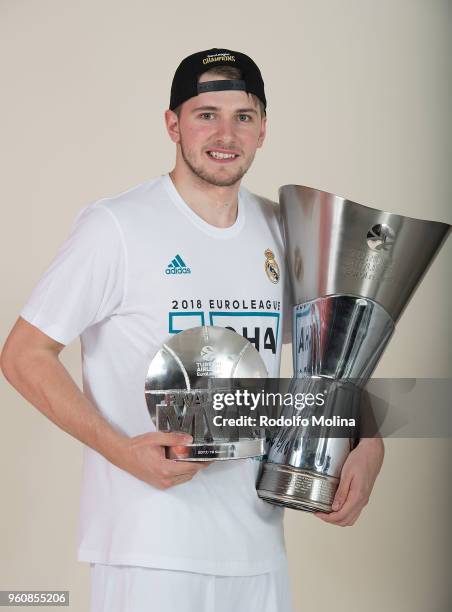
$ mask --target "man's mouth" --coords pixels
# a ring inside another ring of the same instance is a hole
[[[239,157],[239,154],[234,152],[222,151],[214,149],[209,151],[208,149],[207,154],[211,159],[216,161],[225,163],[230,162]]]

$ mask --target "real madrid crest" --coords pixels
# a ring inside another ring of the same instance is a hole
[[[280,276],[280,272],[279,267],[275,259],[274,253],[270,249],[266,249],[264,254],[266,258],[265,263],[265,271],[270,281],[275,284],[279,282]]]

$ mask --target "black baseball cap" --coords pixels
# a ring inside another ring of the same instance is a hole
[[[204,92],[210,91],[241,90],[256,95],[262,102],[266,110],[266,100],[262,76],[258,67],[250,57],[242,53],[226,49],[214,48],[208,50],[195,53],[185,58],[178,66],[173,78],[169,109],[173,110],[187,100]],[[241,71],[241,79],[221,80],[215,80],[198,83],[199,76],[208,70],[220,66],[229,66],[237,68]]]

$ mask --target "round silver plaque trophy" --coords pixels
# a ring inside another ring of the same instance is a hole
[[[288,270],[291,282],[293,305],[293,345],[294,379],[291,386],[299,392],[325,389],[327,394],[321,414],[345,416],[359,406],[362,390],[375,368],[394,330],[395,324],[450,231],[448,224],[411,218],[371,208],[323,191],[296,185],[287,185],[280,189],[280,201],[286,241]],[[273,439],[258,487],[258,496],[269,502],[301,510],[330,512],[344,462],[357,441],[355,437],[351,438],[335,436],[333,427],[324,427],[320,436],[314,436],[308,426],[281,427]],[[287,408],[284,416],[293,416],[294,408]],[[306,410],[314,414],[316,408]]]
[[[267,370],[259,353],[249,341],[232,330],[214,326],[200,326],[183,331],[173,336],[164,344],[151,361],[145,383],[145,396],[150,415],[158,431],[179,431],[192,435],[193,443],[183,446],[169,447],[169,458],[192,461],[206,461],[244,458],[264,455],[266,450],[265,431],[261,428],[231,426],[238,416],[238,406],[228,405],[219,410],[215,404],[215,398],[233,390],[235,379],[261,379],[267,377]]]

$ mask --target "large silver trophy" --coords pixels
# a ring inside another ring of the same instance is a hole
[[[450,231],[448,224],[411,218],[374,209],[322,191],[302,186],[286,185],[279,190],[293,300],[293,347],[294,377],[291,388],[298,392],[325,391],[325,403],[320,412],[328,416],[349,416],[359,410],[362,390],[375,368],[394,330],[396,322]],[[336,436],[333,427],[324,427],[314,435],[310,426],[280,428],[274,439],[258,487],[258,496],[269,502],[301,510],[330,512],[344,462],[357,441],[355,437]],[[303,415],[313,415],[318,408],[303,409]],[[287,408],[284,416],[293,416],[294,408]]]
[[[190,461],[206,461],[244,458],[264,455],[266,451],[265,429],[251,426],[235,426],[235,421],[239,415],[239,407],[233,404],[217,411],[215,407],[215,398],[233,391],[243,380],[260,379],[267,377],[267,371],[261,355],[248,340],[231,330],[215,326],[201,326],[185,330],[171,337],[154,356],[149,366],[145,383],[145,395],[149,413],[158,431],[189,433],[193,438],[192,444],[169,447],[169,458]]]

